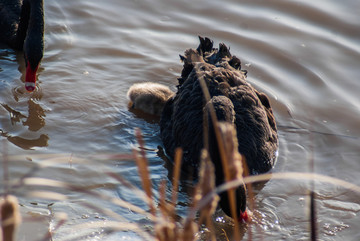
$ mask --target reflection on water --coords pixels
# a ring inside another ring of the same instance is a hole
[[[28,129],[31,131],[37,131],[41,129],[41,128],[45,126],[45,118],[44,120],[45,115],[44,111],[39,104],[35,103],[31,98],[28,103],[29,105],[29,112],[27,120],[24,122],[23,123],[24,125],[29,127]]]
[[[48,142],[49,138],[47,135],[43,134],[41,134],[39,138],[35,139],[29,139],[23,138],[19,136],[10,136],[8,133],[4,132],[1,131],[1,136],[6,137],[8,141],[21,148],[27,150],[31,149],[34,147],[44,147],[48,146]]]
[[[12,108],[5,104],[2,104],[2,105],[5,109],[6,110],[9,112],[10,116],[11,124],[13,125],[20,121],[22,118],[26,118],[26,116],[21,114],[21,113],[17,111],[12,109]]]
[[[128,88],[135,82],[154,81],[164,84],[175,90],[181,67],[178,55],[190,47],[197,47],[197,35],[209,36],[216,42],[223,42],[231,47],[231,52],[240,58],[248,71],[249,82],[270,97],[279,128],[280,147],[278,160],[273,172],[310,171],[309,159],[313,159],[315,172],[360,185],[358,174],[360,102],[358,96],[360,86],[358,64],[360,60],[359,12],[360,6],[356,1],[307,1],[298,2],[225,0],[219,5],[218,1],[155,0],[150,2],[105,0],[97,1],[45,1],[45,53],[39,73],[37,90],[30,94],[23,89],[24,67],[22,54],[0,45],[0,138],[7,142],[6,148],[10,158],[10,178],[15,181],[28,174],[59,180],[69,180],[80,185],[95,183],[98,191],[114,197],[125,197],[135,204],[146,208],[117,182],[102,174],[102,167],[111,169],[140,188],[137,170],[133,162],[119,158],[100,158],[92,155],[104,153],[132,153],[132,148],[138,146],[134,137],[134,128],[141,128],[146,142],[146,152],[149,158],[151,177],[156,191],[161,179],[171,180],[171,162],[165,162],[158,153],[160,142],[157,120],[128,109],[126,95]],[[253,224],[242,228],[245,241],[251,236],[253,240],[307,240],[309,236],[307,209],[308,182],[271,180],[256,192],[254,199],[256,220]],[[22,202],[22,211],[35,213],[44,218],[38,227],[44,233],[44,225],[53,229],[54,221],[51,215],[66,214],[68,218],[64,225],[56,229],[53,240],[62,240],[66,233],[72,232],[71,225],[110,218],[105,213],[95,213],[80,202],[88,199],[100,206],[112,209],[134,223],[148,225],[144,217],[110,205],[103,200],[65,189],[57,190],[67,200],[51,201],[26,196],[27,190],[13,189]],[[359,194],[326,183],[316,183],[319,236],[321,240],[358,240],[360,224],[358,216]],[[178,209],[180,218],[186,215],[193,183],[184,176],[180,187]],[[134,238],[132,234],[121,232],[111,235],[101,230],[88,239],[124,240]],[[220,239],[226,240],[222,230],[231,230],[231,223],[218,213],[214,218]],[[48,167],[32,170],[38,163],[57,158],[66,162]],[[76,158],[89,157],[91,163],[76,163]],[[25,222],[24,229],[31,226],[31,222]],[[4,151],[4,142],[0,142],[0,149]],[[38,157],[55,153],[55,156]]]
[[[22,124],[24,126],[28,126],[28,130],[35,132],[40,130],[41,128],[45,126],[45,118],[44,120],[45,115],[44,111],[39,104],[36,103],[33,99],[29,99],[28,104],[28,114],[27,116],[18,111],[15,110],[6,104],[1,104],[3,108],[7,111],[10,118],[11,125],[13,126],[18,124]],[[31,149],[34,147],[47,147],[49,138],[47,134],[42,134],[37,138],[27,138],[19,136],[14,136],[5,131],[0,129],[1,136],[6,137],[8,141],[21,148],[27,150]]]

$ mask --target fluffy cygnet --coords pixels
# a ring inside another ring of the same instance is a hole
[[[156,83],[147,82],[143,83],[138,83],[131,86],[127,93],[127,97],[129,98],[130,102],[129,104],[130,108],[137,109],[149,114],[160,116],[162,112],[164,106],[168,99],[174,95],[174,92],[170,90],[168,86]]]

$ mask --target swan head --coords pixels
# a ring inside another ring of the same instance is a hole
[[[234,190],[235,196],[234,194],[235,200],[235,206],[236,218],[240,221],[248,222],[249,218],[248,213],[246,207],[246,188],[244,184],[243,184],[239,186]],[[235,218],[232,213],[231,206],[231,200],[229,197],[229,192],[225,191],[219,194],[220,198],[219,204],[221,208],[227,216],[234,218]]]

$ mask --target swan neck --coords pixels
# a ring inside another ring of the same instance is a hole
[[[39,36],[43,37],[44,31],[44,17],[43,4],[43,0],[28,0],[23,2],[30,2],[30,14],[28,22],[27,36],[29,36],[29,34],[33,33]]]
[[[40,40],[36,41],[41,45],[43,40],[44,30],[44,17],[43,4],[43,0],[24,0],[21,8],[20,19],[16,36],[16,40],[15,47],[19,49],[23,49],[27,38],[30,36],[34,36]]]

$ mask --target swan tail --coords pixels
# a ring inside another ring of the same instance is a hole
[[[199,36],[200,45],[195,49],[187,49],[184,54],[185,55],[180,55],[180,59],[183,63],[183,68],[180,79],[178,77],[179,85],[180,87],[188,77],[194,68],[195,65],[199,63],[204,63],[209,64],[215,67],[222,67],[228,69],[241,71],[244,76],[247,76],[247,71],[241,69],[241,61],[238,57],[231,55],[230,50],[224,43],[220,43],[218,48],[213,48],[213,41],[206,37],[204,38]]]

